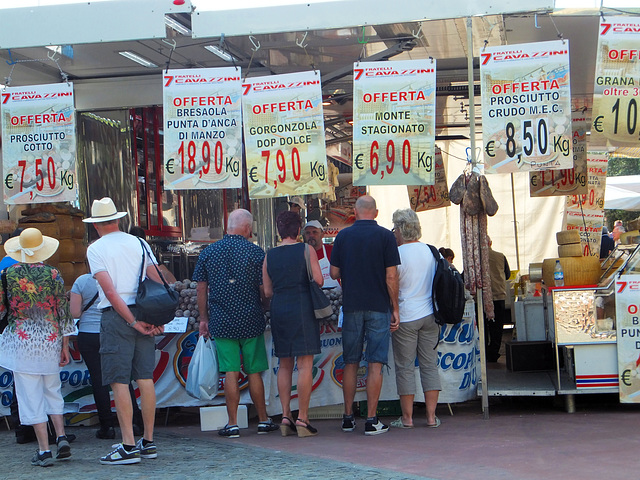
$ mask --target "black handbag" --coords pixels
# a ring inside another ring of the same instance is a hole
[[[305,243],[305,250],[304,254],[306,263],[310,286],[310,293],[316,319],[324,319],[330,317],[333,313],[333,309],[330,301],[318,285],[313,278],[310,262],[309,246]]]
[[[142,262],[136,299],[136,320],[145,322],[151,325],[158,326],[164,325],[170,322],[175,316],[175,312],[179,304],[179,293],[174,290],[165,280],[157,266],[158,265],[154,265],[163,283],[156,282],[147,277],[143,281],[145,262],[145,254],[150,254],[145,244],[139,238],[142,248]]]

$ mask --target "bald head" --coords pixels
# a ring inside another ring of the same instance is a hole
[[[358,198],[355,205],[355,209],[356,219],[361,220],[372,220],[376,218],[378,214],[378,211],[376,207],[376,203],[374,198],[368,195],[365,195]]]
[[[248,238],[251,236],[253,219],[252,214],[248,211],[244,209],[236,209],[230,213],[227,223],[227,233],[233,235],[240,235]]]

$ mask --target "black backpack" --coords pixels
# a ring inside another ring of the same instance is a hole
[[[460,273],[450,265],[448,261],[442,257],[437,249],[433,245],[428,245],[437,263],[436,272],[433,280],[432,295],[434,314],[436,321],[439,325],[454,324],[459,324],[462,320],[466,302],[464,288],[464,282]]]

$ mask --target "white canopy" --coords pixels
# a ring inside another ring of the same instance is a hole
[[[615,209],[635,211],[640,211],[640,175],[625,176],[607,177],[605,196],[605,209]]]

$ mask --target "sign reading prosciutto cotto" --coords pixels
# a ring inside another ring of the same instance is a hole
[[[164,157],[164,188],[168,190],[242,188],[241,157],[242,153],[241,106],[241,73],[239,68],[223,68],[170,70],[163,75]]]
[[[246,78],[243,84],[243,118],[249,194],[251,198],[266,198],[290,195],[303,195],[328,192],[329,188],[328,182],[321,86],[319,73],[312,71],[273,76]]]
[[[76,120],[73,85],[68,83],[20,87],[7,87],[1,92],[2,138],[2,149],[4,184],[4,203],[9,205],[18,204],[75,201],[77,194],[76,169]]]

